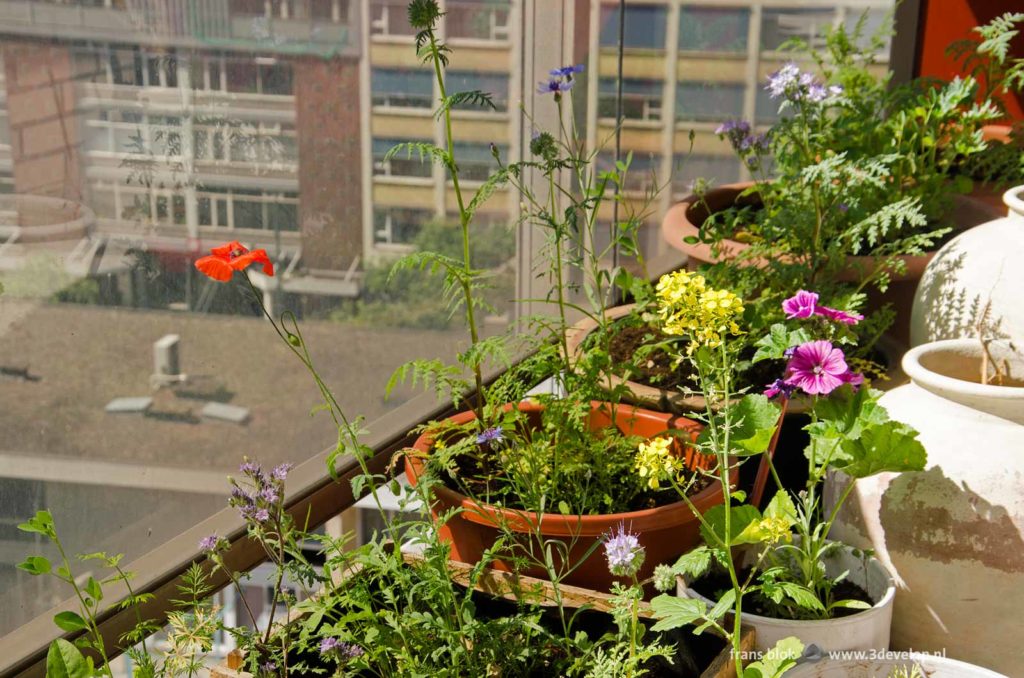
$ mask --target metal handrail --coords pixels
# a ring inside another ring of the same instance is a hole
[[[231,584],[224,570],[212,571],[211,564],[198,548],[199,539],[211,534],[223,536],[231,545],[223,552],[224,564],[234,572],[248,571],[266,560],[266,554],[256,541],[249,538],[244,520],[234,508],[227,507],[124,567],[135,574],[131,584],[135,594],[152,594],[153,598],[140,605],[121,610],[119,604],[129,596],[124,584],[107,591],[108,608],[98,616],[98,625],[106,648],[118,648],[120,636],[135,626],[138,614],[162,625],[174,607],[172,600],[179,597],[183,574],[195,563],[202,564],[215,591]],[[285,508],[297,523],[315,528],[355,504],[357,499],[352,490],[351,479],[362,472],[355,458],[349,455],[336,462],[337,481],[327,473],[326,461],[333,448],[329,448],[297,466],[288,476]],[[77,611],[78,599],[70,598],[54,608],[24,624],[0,640],[0,675],[4,678],[44,678],[47,649],[57,637],[72,641],[82,633],[64,633],[53,624],[52,617],[60,611]],[[395,474],[392,457],[415,440],[410,432],[420,424],[455,413],[451,403],[439,404],[433,394],[424,394],[374,421],[371,427],[380,433],[366,435],[365,443],[375,452],[366,465],[376,474]]]

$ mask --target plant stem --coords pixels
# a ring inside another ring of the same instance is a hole
[[[480,341],[475,316],[474,300],[469,278],[472,272],[469,228],[471,216],[466,208],[459,180],[459,175],[455,161],[450,107],[444,102],[444,119],[446,148],[449,164],[449,170],[459,211],[462,241],[464,276],[460,281],[466,305],[466,318],[471,340],[471,346],[475,347]],[[447,98],[439,51],[435,35],[432,28],[429,32],[430,48],[434,70],[442,102]],[[482,427],[484,423],[485,393],[480,363],[476,361],[472,367],[476,391],[476,403],[475,412]]]

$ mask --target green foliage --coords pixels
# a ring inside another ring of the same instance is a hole
[[[47,654],[46,667],[46,678],[92,678],[93,672],[90,663],[82,654],[80,650],[69,642],[63,639],[57,639],[51,643]]]
[[[743,671],[742,678],[778,678],[795,665],[797,660],[803,656],[804,646],[800,640],[794,637],[789,637],[781,640],[766,652],[762,658],[749,664]]]
[[[464,279],[458,272],[450,273],[445,265],[456,264],[461,256],[461,239],[459,225],[440,221],[426,223],[413,240],[414,257],[403,259],[400,266],[388,261],[371,262],[365,267],[361,296],[352,307],[342,307],[332,314],[333,319],[345,322],[423,329],[447,329],[458,323],[457,312],[462,306],[460,281]],[[474,237],[471,242],[471,258],[479,268],[468,282],[478,294],[477,308],[493,309],[495,313],[508,313],[515,283],[513,270],[509,264],[515,252],[514,233],[505,225],[474,225]],[[445,285],[445,296],[437,294],[439,277]],[[426,252],[437,256],[424,256]]]

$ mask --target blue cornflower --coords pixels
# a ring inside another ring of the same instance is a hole
[[[478,445],[488,444],[493,446],[503,440],[502,427],[499,426],[486,429],[477,436],[476,441]]]
[[[585,68],[584,64],[576,64],[553,69],[549,72],[552,77],[560,77],[570,79],[576,74],[584,72]]]
[[[545,82],[539,82],[537,88],[537,94],[543,94],[552,93],[558,98],[562,93],[570,91],[574,83],[572,80],[564,80],[560,78],[552,78]]]

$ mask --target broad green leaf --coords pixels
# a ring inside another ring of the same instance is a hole
[[[804,649],[803,643],[795,637],[788,637],[779,641],[762,656],[760,660],[751,663],[743,670],[743,678],[777,678],[793,667],[798,659],[803,655]]]
[[[89,678],[90,672],[88,663],[78,648],[64,639],[57,639],[51,643],[47,654],[46,667],[46,678]]]
[[[705,573],[709,568],[711,561],[711,552],[707,546],[699,546],[679,558],[672,568],[673,573],[677,575],[681,575],[690,579],[696,579]]]
[[[834,430],[852,438],[859,437],[861,431],[865,426],[882,424],[889,420],[887,410],[876,402],[882,393],[878,390],[866,388],[855,389],[848,384],[834,391],[826,398],[819,398],[814,406],[814,414],[820,422],[829,422]]]
[[[762,519],[762,515],[756,507],[748,505],[731,506],[730,517],[730,528],[731,538],[728,542],[732,545],[748,543],[758,543],[764,540],[765,534],[759,525]],[[725,542],[725,509],[724,505],[717,505],[703,515],[712,533],[702,523],[701,532],[706,543],[714,545]]]
[[[766,507],[763,516],[766,518],[780,518],[784,520],[791,526],[797,523],[798,516],[796,507],[787,491],[783,490],[779,490]]]
[[[797,346],[812,340],[810,334],[803,328],[789,331],[783,323],[776,323],[769,328],[769,332],[754,343],[757,349],[752,359],[753,363],[768,359],[782,359],[786,350],[791,347]]]
[[[853,599],[844,600],[833,602],[830,607],[834,608],[861,609],[870,609],[872,605],[864,601]]]
[[[72,632],[87,628],[87,624],[81,616],[72,611],[64,611],[55,615],[53,621],[58,627],[65,631]]]
[[[791,600],[801,607],[817,611],[824,611],[824,606],[812,590],[802,585],[792,582],[779,582],[778,586]]]
[[[730,419],[734,426],[730,436],[731,445],[739,446],[741,451],[731,450],[731,454],[760,454],[767,449],[775,432],[780,416],[780,408],[762,394],[747,394],[730,410]]]
[[[94,577],[90,576],[87,581],[84,590],[93,598],[98,602],[103,598],[102,588],[99,582]]]
[[[863,431],[858,439],[844,441],[843,450],[850,461],[839,469],[855,478],[863,478],[882,472],[920,471],[924,469],[927,457],[924,447],[916,438],[918,434],[915,430],[899,422],[889,421],[884,424],[867,428]]]
[[[705,604],[699,600],[679,597],[672,595],[662,594],[652,599],[651,606],[655,617],[660,620],[651,628],[656,632],[669,630],[690,624],[702,618],[705,612]]]
[[[50,562],[47,558],[40,556],[28,556],[23,562],[17,565],[17,568],[36,576],[50,573],[52,566]]]
[[[728,589],[706,615],[708,619],[717,620],[733,608],[736,598],[736,594],[734,589]]]
[[[36,533],[52,538],[54,534],[54,522],[51,514],[45,510],[39,510],[34,517],[25,522],[18,525],[18,529],[25,532]]]

